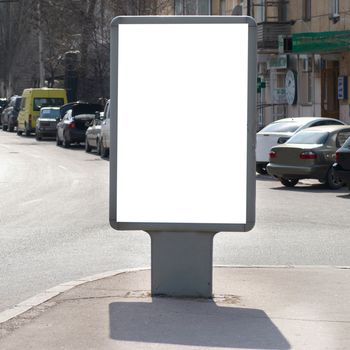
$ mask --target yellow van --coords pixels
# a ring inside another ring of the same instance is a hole
[[[41,107],[58,107],[63,105],[67,103],[67,95],[65,89],[47,88],[30,88],[28,89],[24,89],[22,95],[22,99],[20,109],[18,116],[18,120],[17,135],[22,135],[23,132],[27,136],[35,132],[36,120],[39,115]]]

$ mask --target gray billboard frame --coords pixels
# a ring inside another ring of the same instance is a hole
[[[240,24],[248,24],[248,72],[247,111],[248,115],[247,122],[247,172],[246,217],[246,224],[237,223],[203,223],[139,222],[117,222],[117,156],[118,154],[116,137],[111,137],[110,142],[110,197],[109,218],[111,226],[117,230],[143,230],[149,232],[154,232],[158,231],[165,232],[208,232],[215,233],[224,231],[229,232],[245,232],[250,230],[254,227],[255,221],[255,184],[256,180],[255,165],[256,121],[256,24],[253,18],[245,16],[151,16],[136,16],[134,17],[117,17],[112,20],[111,27],[111,50],[110,95],[111,99],[110,106],[110,135],[117,135],[118,125],[117,105],[118,101],[118,31],[119,25],[130,24],[211,24],[219,23]]]

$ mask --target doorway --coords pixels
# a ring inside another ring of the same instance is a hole
[[[337,84],[339,73],[339,61],[325,61],[324,67],[321,71],[321,117],[329,117],[339,119],[339,102],[337,96]]]

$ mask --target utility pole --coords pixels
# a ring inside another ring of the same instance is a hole
[[[6,68],[4,74],[4,78],[5,86],[4,84],[5,95],[9,97],[13,94],[13,82],[11,62],[9,46],[12,39],[12,23],[13,19],[11,15],[12,3],[17,3],[19,0],[0,0],[0,4],[3,4],[5,10],[6,16],[5,20],[7,29],[4,34],[5,36],[4,41],[5,39],[5,45],[7,48],[5,55],[4,54],[5,66]]]
[[[45,72],[44,67],[43,48],[43,40],[41,24],[41,15],[40,0],[38,0],[37,6],[38,22],[38,35],[39,55],[39,85],[40,87],[44,87],[45,83]]]

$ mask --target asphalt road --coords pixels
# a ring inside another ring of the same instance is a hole
[[[118,232],[110,228],[108,221],[108,174],[109,162],[93,154],[86,154],[82,147],[73,147],[67,150],[56,146],[54,141],[37,142],[33,137],[22,137],[0,130],[0,312],[44,290],[61,283],[105,271],[150,265],[150,240],[146,232]],[[349,215],[350,194],[345,188],[332,192],[316,182],[307,181],[293,189],[284,188],[280,183],[267,176],[257,176],[257,220],[255,228],[250,233],[217,233],[214,243],[214,264],[227,265],[350,265],[350,223]]]

